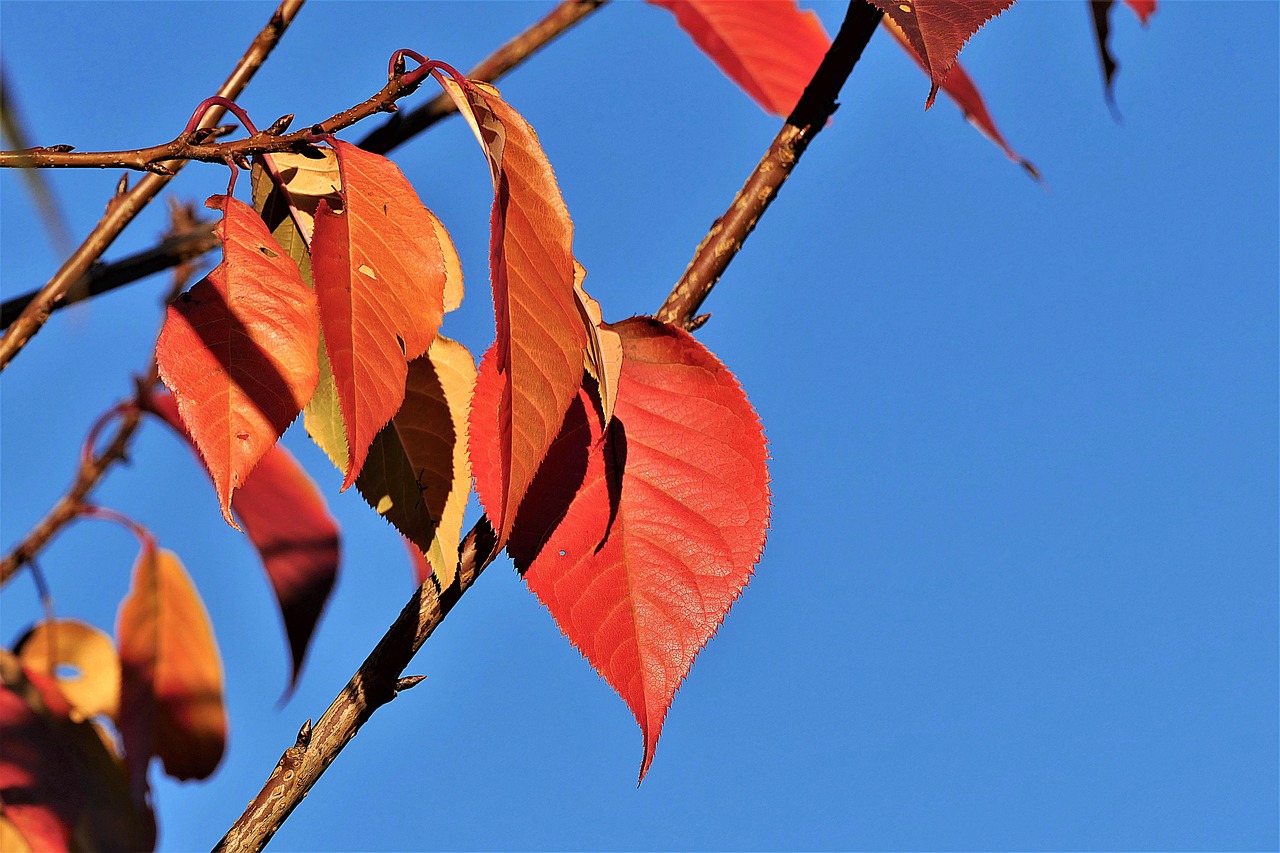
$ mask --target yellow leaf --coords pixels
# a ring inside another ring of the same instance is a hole
[[[78,722],[103,713],[115,720],[118,711],[121,680],[119,659],[113,642],[109,635],[91,626],[75,620],[58,620],[39,624],[23,638],[17,649],[20,661],[30,669],[53,677],[72,708],[71,718]],[[72,675],[65,671],[73,668],[78,674]]]

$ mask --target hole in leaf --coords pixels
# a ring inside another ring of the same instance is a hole
[[[258,248],[260,252],[269,258],[274,258],[278,257],[278,253],[275,252],[268,248],[264,246],[259,246]]]
[[[358,271],[364,275],[376,281],[377,277],[374,270],[366,264],[363,264],[358,267]]]
[[[66,663],[59,663],[54,670],[54,674],[57,679],[64,680],[75,680],[81,678],[83,674],[79,667]]]
[[[566,555],[566,551],[564,550],[560,550],[559,552],[559,556],[561,557],[565,557]]]

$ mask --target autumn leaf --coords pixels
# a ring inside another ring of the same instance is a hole
[[[0,851],[103,850],[151,850],[155,843],[155,823],[149,804],[133,800],[123,768],[93,723],[72,719],[73,710],[53,678],[22,664],[15,655],[0,649],[0,730],[3,734],[3,747],[0,751]]]
[[[1147,25],[1151,17],[1157,9],[1157,0],[1125,0],[1126,5],[1130,7],[1138,17],[1143,25]]]
[[[225,520],[234,527],[230,506],[231,496],[302,408],[316,386],[318,334],[315,297],[300,279],[296,264],[283,253],[253,209],[229,196],[212,196],[207,206],[225,212],[217,230],[225,251],[223,263],[170,306],[155,352],[161,377],[177,399],[179,413],[213,479]]]
[[[220,658],[209,619],[199,595],[175,554],[147,543],[135,567],[131,589],[120,607],[116,630],[122,669],[119,727],[135,797],[145,790],[147,768],[153,755],[161,757],[166,774],[181,780],[206,778],[219,765],[225,746],[227,725],[222,690],[222,671]]]
[[[1109,44],[1110,26],[1110,15],[1114,0],[1091,0],[1090,6],[1104,79],[1104,92],[1108,104],[1118,119],[1118,113],[1114,93],[1114,79],[1119,67]],[[1156,9],[1156,0],[1126,0],[1126,4],[1134,11],[1144,26],[1148,24],[1150,17]]]
[[[343,489],[354,483],[376,434],[393,416],[403,401],[407,362],[425,353],[435,336],[442,318],[447,271],[435,221],[399,170],[391,161],[341,141],[333,140],[342,178],[343,209],[335,211],[323,198],[318,205],[312,247],[312,269],[326,347],[349,450]]]
[[[937,93],[956,61],[960,51],[969,38],[990,19],[1007,9],[1015,0],[870,0],[879,8],[900,28],[931,80],[931,87],[926,103],[926,109],[932,106]]]
[[[598,385],[605,427],[612,417],[617,394],[617,386],[622,364],[622,346],[620,336],[604,323],[599,303],[582,288],[587,271],[575,260],[574,294],[583,324],[588,334],[585,368]]]
[[[258,552],[282,615],[291,655],[289,691],[296,684],[312,634],[336,581],[341,549],[339,529],[315,483],[286,449],[278,444],[270,448],[232,499],[232,507],[251,543]],[[176,430],[184,439],[192,441],[177,416],[177,408],[170,395],[157,394],[146,400],[146,407]]]
[[[467,452],[467,415],[476,379],[474,358],[462,344],[438,335],[427,354],[409,363],[404,405],[374,440],[356,487],[367,502],[426,556],[443,590],[451,584],[457,569],[459,540],[472,479]]]
[[[115,719],[118,711],[120,687],[120,665],[115,645],[110,636],[94,627],[75,620],[56,620],[37,624],[19,640],[15,649],[22,664],[28,669],[52,677],[71,707],[69,717],[77,722],[102,714]]]
[[[645,737],[641,779],[648,770],[669,704],[691,665],[749,579],[762,550],[770,507],[765,442],[759,421],[738,384],[721,363],[687,333],[644,317],[611,326],[621,337],[624,353],[614,418],[606,429],[590,387],[580,390],[516,520],[507,549],[529,585],[556,620],[562,631],[629,705]],[[491,390],[477,396],[475,408],[493,412],[498,401]],[[496,366],[489,355],[481,366],[481,381]],[[474,464],[495,465],[492,453]]]
[[[484,475],[499,479],[480,494],[501,494],[499,503],[486,506],[502,544],[509,535],[516,511],[580,386],[586,347],[586,333],[574,294],[575,271],[572,250],[573,227],[552,170],[532,128],[492,87],[471,80],[463,87],[450,78],[441,78],[444,86],[467,119],[489,162],[495,193],[491,219],[491,266],[496,318],[496,370],[480,377],[477,384],[493,383],[499,404],[495,412],[482,415],[495,420],[501,465]],[[495,435],[492,423],[477,426],[473,408],[470,434]]]
[[[1040,180],[1040,174],[1034,165],[1014,151],[997,128],[978,89],[962,66],[957,62],[951,69],[943,81],[941,88],[960,108],[964,116],[976,129],[1000,148],[1010,160],[1021,166],[1036,180]],[[885,18],[882,23],[914,61],[928,73],[925,63],[916,52],[900,27],[891,18]]]
[[[401,537],[410,559],[416,582],[419,586],[427,581],[433,574],[433,568],[427,558],[414,543],[406,538]]]
[[[649,0],[655,5],[671,11],[679,24],[693,39],[695,43],[730,78],[767,112],[784,117],[791,112],[825,55],[831,43],[816,14],[811,10],[801,11],[794,0]]]

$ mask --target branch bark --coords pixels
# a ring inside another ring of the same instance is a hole
[[[36,295],[0,340],[0,372],[4,369],[45,323],[54,305],[65,296],[70,287],[86,275],[94,263],[137,215],[164,187],[174,175],[148,174],[131,190],[113,199],[105,215],[78,249],[71,255],[54,276]],[[237,97],[274,48],[300,9],[304,0],[283,0],[266,25],[257,35],[219,90],[218,95],[230,99]],[[224,112],[220,107],[207,111],[199,126],[214,128]],[[165,165],[175,174],[186,163],[179,161]]]
[[[698,311],[798,163],[808,146],[838,107],[836,97],[876,29],[883,14],[868,2],[852,0],[840,31],[798,102],[766,152],[724,214],[718,218],[697,248],[693,259],[654,317],[692,331],[704,324],[710,315],[697,316]]]
[[[400,673],[455,604],[494,557],[494,535],[488,521],[483,517],[461,545],[458,578],[450,589],[438,594],[431,579],[419,588],[378,644],[312,730],[305,725],[296,744],[285,751],[263,788],[214,849],[215,853],[260,851],[340,752],[377,708],[394,698]],[[852,0],[839,34],[806,91],[742,192],[756,185],[758,173],[786,169],[779,181],[758,185],[769,190],[770,201],[806,147],[836,108],[836,97],[879,22],[882,13],[863,0]],[[678,287],[659,310],[674,322],[691,325],[690,319],[715,282],[701,277],[701,283]],[[769,203],[765,200],[752,216],[730,218],[743,196],[740,192],[728,214],[718,221],[700,247],[694,261],[706,254],[708,245],[721,245],[720,236],[737,240],[737,249]],[[736,248],[720,259],[716,280],[737,252]]]

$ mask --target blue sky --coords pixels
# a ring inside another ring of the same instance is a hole
[[[1085,2],[1021,3],[978,35],[962,56],[1010,143],[1044,172],[1047,193],[965,124],[948,102],[923,112],[927,81],[891,40],[878,34],[845,89],[842,105],[706,306],[714,318],[698,335],[738,376],[761,415],[770,441],[775,514],[758,572],[678,694],[645,785],[634,787],[642,741],[628,710],[571,648],[504,559],[493,565],[410,667],[428,681],[378,712],[275,838],[273,849],[1275,849],[1277,838],[1277,559],[1278,4],[1165,2],[1145,32],[1125,9],[1113,15],[1121,124],[1106,109]],[[603,9],[499,85],[540,134],[576,223],[576,250],[608,320],[654,310],[779,126],[725,80],[661,9],[624,1]],[[305,718],[318,716],[409,597],[413,582],[400,544],[295,427],[284,441],[311,469],[343,526],[347,561],[295,697],[276,710],[287,668],[282,629],[249,545],[221,521],[206,477],[166,430],[150,425],[96,500],[133,516],[181,555],[206,599],[226,664],[232,739],[224,766],[209,783],[176,785],[154,772],[163,850],[208,849],[250,800]],[[269,16],[270,3],[61,4],[3,1],[0,26],[4,63],[37,141],[127,149],[171,139]],[[57,315],[0,380],[0,547],[9,548],[66,488],[87,426],[128,389],[158,330],[162,276]],[[349,106],[380,87],[390,52],[407,46],[465,69],[551,7],[531,2],[309,5],[240,102],[261,125],[288,111],[308,122]],[[452,120],[403,147],[394,158],[455,236],[468,278],[468,301],[445,328],[479,354],[494,334],[486,280],[488,172],[463,124]],[[115,527],[86,521],[66,531],[41,557],[61,614],[111,628],[137,551]],[[16,175],[0,173],[0,288],[6,298],[43,283],[58,265]],[[50,172],[79,237],[98,219],[117,172]],[[9,645],[40,612],[28,577],[4,588],[1,639]],[[171,187],[179,198],[201,200],[226,186],[224,169],[194,166]],[[150,246],[165,224],[157,204],[111,248],[109,259]],[[844,4],[815,4],[832,33]]]

